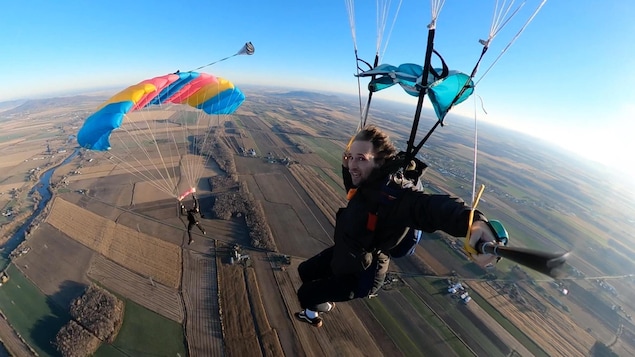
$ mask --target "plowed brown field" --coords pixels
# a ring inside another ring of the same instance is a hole
[[[173,288],[180,287],[181,271],[181,251],[180,247],[116,223],[70,203],[58,197],[53,201],[53,207],[48,217],[47,222],[77,241],[121,265],[144,276],[151,277],[156,281]]]

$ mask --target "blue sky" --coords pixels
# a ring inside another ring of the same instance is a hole
[[[124,87],[145,79],[177,70],[191,70],[234,53],[248,40],[256,46],[255,56],[239,56],[204,69],[238,84],[265,84],[357,93],[352,37],[344,0],[312,1],[271,0],[201,1],[146,1],[10,0],[4,2],[0,18],[0,65],[4,70],[0,84],[0,101],[22,98],[54,95],[63,92],[109,86]],[[628,171],[635,177],[635,100],[634,47],[631,43],[635,33],[635,2],[623,0],[580,0],[576,2],[549,0],[526,30],[479,84],[476,92],[483,100],[488,114],[478,114],[479,118],[547,139],[582,155]],[[478,41],[488,35],[496,0],[446,0],[438,20],[435,46],[452,69],[470,73],[482,48]],[[404,0],[385,52],[383,62],[397,65],[406,62],[423,63],[431,5],[426,1]],[[375,2],[358,0],[356,6],[357,46],[361,57],[371,60],[375,52]],[[476,78],[480,78],[484,71],[507,44],[540,1],[527,0],[524,8],[493,42]],[[397,87],[378,93],[379,97],[412,103],[416,103]],[[457,113],[473,114],[474,102],[468,101],[455,109]]]

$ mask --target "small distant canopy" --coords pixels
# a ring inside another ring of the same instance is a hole
[[[423,81],[423,66],[411,63],[408,63],[397,66],[386,64],[382,64],[370,70],[361,73],[356,76],[361,77],[374,76],[368,86],[369,92],[376,92],[398,84],[409,94],[416,97],[420,95],[420,91],[427,86],[428,90],[428,94],[434,108],[438,120],[442,122],[448,112],[453,106],[461,103],[469,97],[474,91],[474,83],[470,76],[461,72],[452,70],[447,70],[447,68],[436,68],[429,73],[425,85],[422,85]]]

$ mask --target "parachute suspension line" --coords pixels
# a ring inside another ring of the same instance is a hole
[[[204,68],[211,66],[219,62],[224,61],[233,57],[240,55],[251,55],[255,52],[255,48],[251,42],[247,42],[238,52],[234,54],[207,64],[199,67],[190,71],[190,72],[197,71]]]
[[[391,0],[376,0],[376,26],[377,30],[375,59],[372,66],[357,57],[357,51],[356,56],[358,62],[357,73],[359,76],[359,63],[360,61],[368,65],[369,69],[376,68],[384,55],[402,3],[402,0],[399,1],[385,42],[383,41],[387,22],[391,7]],[[363,109],[360,107],[362,113],[359,126],[358,131],[365,127],[369,113],[373,95],[373,91],[369,90],[367,101]],[[374,74],[371,78],[371,82],[377,78]],[[360,80],[358,75],[358,83]],[[362,87],[358,84],[358,88]],[[360,95],[360,103],[361,101],[361,93]]]
[[[192,155],[189,160],[190,177],[189,181],[190,187],[196,188],[198,183],[197,180],[202,177],[205,170],[210,159],[210,155],[204,151],[209,149],[208,144],[210,142],[212,121],[214,117],[203,112],[199,112],[197,116],[196,124],[196,129],[194,129],[192,148]],[[216,118],[220,119],[220,114],[216,114]],[[203,157],[201,161],[201,156]]]
[[[159,157],[161,165],[157,165],[155,160],[150,153],[137,136],[131,135],[137,142],[137,147],[134,149],[140,149],[145,155],[148,160],[156,171],[156,175],[152,175],[156,181],[161,181],[166,188],[164,192],[176,197],[178,193],[176,179],[177,176],[173,165],[171,165],[172,169],[172,174],[170,174],[170,167],[166,162],[163,151],[159,148],[159,144],[157,136],[160,130],[157,121],[147,120],[152,118],[147,118],[144,122],[147,128],[147,133],[144,134],[147,140],[153,143]],[[168,136],[173,135],[168,129],[168,120],[164,120],[165,126],[163,130]],[[141,127],[133,123],[132,124],[137,131],[144,132]],[[158,107],[163,110],[163,104],[159,102]],[[150,110],[140,112],[144,115],[148,114]],[[141,165],[142,168],[148,165]]]
[[[439,15],[444,5],[445,1],[446,0],[432,0],[430,1],[431,7],[431,22],[428,26],[428,28],[436,28],[436,22]]]
[[[394,15],[390,14],[392,6],[392,0],[376,0],[376,45],[375,58],[372,66],[368,66],[372,69],[377,67],[382,59],[388,46],[389,41],[393,30],[402,4],[402,0],[399,0],[395,10]],[[369,89],[368,99],[363,111],[362,120],[361,119],[359,130],[366,126],[368,116],[373,95],[373,92]],[[384,36],[386,33],[386,26],[391,15],[393,17],[390,27],[384,42]],[[371,78],[371,82],[377,78],[373,75]]]
[[[365,105],[363,105],[362,92],[362,86],[360,76],[360,72],[376,68],[387,48],[390,37],[400,10],[401,6],[403,0],[399,0],[394,13],[390,27],[386,37],[386,41],[384,43],[384,36],[389,17],[391,16],[392,0],[376,0],[376,41],[375,58],[372,65],[368,62],[360,58],[357,43],[354,0],[345,0],[353,42],[356,65],[356,72],[358,91],[359,110],[360,120],[356,132],[365,126],[369,113],[370,105],[372,101],[373,92],[369,89],[368,97]],[[366,70],[361,68],[362,65],[367,66]],[[371,81],[377,77],[372,76]]]
[[[356,32],[355,19],[355,9],[354,0],[346,0],[345,3],[349,20],[349,25],[351,30],[351,34],[354,48],[354,52],[356,63],[356,74],[357,82],[359,113],[359,121],[358,126],[356,131],[359,131],[363,125],[364,121],[364,108],[362,103],[362,99],[361,80],[359,76],[361,70],[360,66],[360,62],[365,63],[370,67],[368,63],[360,59],[358,53]],[[350,146],[350,141],[348,146],[346,147]]]
[[[485,111],[482,98],[478,95],[476,95],[473,100],[474,102],[474,148],[473,167],[472,190],[472,202],[477,202],[477,192],[476,188],[477,176],[477,169],[478,147],[478,137],[477,104],[476,99],[480,100],[481,108],[486,115],[488,113]]]
[[[149,157],[152,164],[157,170],[161,179],[165,180],[168,186],[170,186],[172,194],[176,196],[178,194],[177,189],[177,177],[174,165],[167,165],[164,157],[164,153],[159,147],[159,143],[157,139],[157,135],[159,130],[155,128],[157,128],[157,122],[155,122],[154,130],[150,130],[151,137],[160,159],[162,167],[157,169],[157,167],[153,160]],[[174,135],[168,130],[169,120],[164,120],[165,126],[164,130],[169,135]],[[163,104],[161,102],[158,107],[163,108]],[[170,171],[169,167],[173,168],[172,169],[172,175],[170,175]],[[150,127],[150,122],[146,124]],[[178,146],[176,146],[176,149],[178,153]],[[165,175],[161,169],[161,168],[165,171]],[[171,146],[169,150],[171,152]]]
[[[131,138],[136,142],[137,146],[145,155],[147,159],[151,164],[153,168],[157,171],[157,176],[152,175],[157,180],[161,180],[164,184],[166,188],[165,192],[176,197],[176,188],[175,175],[170,175],[169,170],[162,152],[159,146],[156,134],[159,132],[155,124],[154,128],[147,119],[144,122],[148,130],[144,135],[155,147],[161,163],[161,167],[157,166],[156,162],[152,157],[147,149],[139,139],[141,138],[131,134]],[[143,133],[143,129],[131,120],[129,120],[136,131]],[[161,169],[166,171],[165,175]],[[162,107],[161,103],[158,107]],[[145,167],[142,164],[141,167]]]
[[[145,182],[147,182],[152,186],[157,189],[172,196],[174,195],[167,186],[157,183],[156,179],[153,175],[149,175],[145,172],[143,172],[132,165],[125,159],[127,158],[120,157],[115,154],[111,154],[112,159],[109,159],[109,161],[113,162],[116,166],[119,165],[123,167],[126,171],[134,175]]]
[[[195,119],[191,116],[194,112],[185,108],[180,119],[182,128],[181,129],[182,141],[184,144],[184,149],[183,153],[179,153],[179,157],[181,157],[180,170],[181,168],[181,177],[185,179],[187,186],[187,190],[192,188],[196,189],[197,183],[196,181],[202,171],[197,167],[200,162],[196,152],[200,146],[205,144],[200,143],[205,140],[200,137],[199,128],[202,124],[203,116],[202,112],[196,112]]]
[[[520,36],[526,28],[533,20],[543,7],[547,0],[543,0],[537,7],[532,14],[523,25],[515,35],[508,43],[494,60],[487,68],[484,72],[482,76],[475,82],[475,86],[486,76],[493,67]],[[495,31],[491,31],[488,40],[479,40],[484,46],[484,51],[486,50],[485,48],[488,47],[490,42],[495,36],[502,28],[520,9],[520,6],[503,24],[499,29]]]
[[[185,117],[183,122],[186,127],[183,131],[184,141],[188,143],[187,151],[184,155],[184,163],[181,167],[185,174],[189,188],[196,188],[198,181],[203,175],[212,157],[209,153],[210,145],[213,140],[213,134],[211,129],[214,124],[219,129],[221,120],[226,118],[231,114],[208,114],[203,111],[196,111],[197,115],[195,120],[190,120],[190,116]],[[232,101],[239,97],[240,92],[234,89],[229,100]],[[219,104],[222,98],[218,98]],[[185,113],[193,113],[186,110]]]
[[[166,165],[162,150],[158,146],[158,142],[156,146],[159,155],[163,164],[163,167],[166,173],[167,177],[166,181],[167,181],[172,190],[172,194],[176,197],[179,193],[178,191],[179,175],[177,175],[177,168],[175,164],[171,162],[171,165]],[[171,143],[174,143],[174,148],[177,154],[177,157],[181,157],[178,154],[179,150],[177,141],[175,139],[173,131],[170,130],[170,121],[168,117],[164,122],[164,126],[163,130],[168,135],[168,139],[172,139]],[[174,157],[172,150],[173,149],[170,144],[168,147],[168,153],[170,158]],[[158,129],[154,129],[156,130],[151,130],[151,133],[156,134],[158,133]],[[159,103],[159,108],[163,109],[164,105],[161,103]],[[157,121],[153,121],[155,124],[155,128],[158,123]],[[161,178],[163,175],[159,170]],[[169,173],[171,168],[171,174]],[[156,143],[156,140],[153,141]]]
[[[126,171],[150,183],[150,185],[171,196],[176,196],[174,187],[169,180],[164,177],[160,170],[143,144],[143,140],[152,141],[156,146],[156,141],[152,134],[152,130],[146,120],[146,128],[141,127],[128,117],[127,121],[131,127],[132,131],[125,127],[120,127],[120,134],[116,136],[124,150],[124,156],[118,156],[115,151],[106,153],[119,161],[115,164],[120,164]],[[143,152],[147,160],[151,162],[158,174],[148,170],[140,170],[139,168],[147,167],[140,160],[134,153],[139,151]],[[128,138],[136,145],[131,146],[122,138],[122,134],[126,134]],[[134,160],[136,165],[130,164],[130,157]],[[143,133],[136,135],[132,132]]]
[[[377,33],[376,52],[378,56],[378,62],[383,58],[389,43],[391,35],[395,25],[403,0],[399,0],[398,4],[396,8],[394,16],[392,16],[392,22],[389,30],[386,37],[386,41],[384,43],[383,39],[386,29],[387,21],[389,16],[391,5],[391,1],[387,0],[383,1],[377,0],[376,4],[377,8]],[[383,48],[381,47],[383,42]],[[373,68],[377,66],[376,64]]]
[[[178,159],[178,163],[179,175],[174,176],[179,178],[176,185],[177,189],[176,190],[179,198],[181,194],[183,177],[187,181],[188,189],[191,188],[191,173],[189,172],[188,155],[188,147],[190,144],[188,138],[188,127],[189,117],[187,109],[178,108],[177,111],[178,115],[174,118],[180,126],[181,140],[184,144],[185,148],[183,153],[180,151],[179,142],[176,137],[176,133],[173,131],[169,131],[174,147],[175,153],[173,153],[172,150],[172,146],[170,146],[169,154],[172,158],[175,154]],[[174,171],[176,171],[176,165],[173,165]]]
[[[199,141],[197,129],[198,129],[198,121],[200,117],[200,113],[197,114],[195,122],[190,125],[190,120],[189,111],[185,110],[183,114],[182,123],[184,128],[181,132],[183,136],[183,141],[185,144],[185,149],[183,153],[179,155],[183,159],[180,167],[182,171],[182,176],[185,177],[188,188],[196,188],[194,168],[195,166],[194,159],[191,146],[196,147],[199,145]]]
[[[206,169],[211,159],[211,154],[206,150],[210,149],[209,145],[213,140],[212,129],[212,122],[214,117],[210,115],[205,115],[201,113],[199,116],[199,120],[198,124],[200,128],[201,121],[203,124],[203,137],[202,142],[196,144],[196,151],[197,157],[202,155],[203,159],[202,166],[199,159],[198,165],[194,166],[199,169],[194,177],[202,177],[205,169]],[[215,116],[216,120],[216,130],[220,130],[220,122],[221,114],[218,114]],[[204,122],[206,119],[206,123]]]
[[[478,146],[478,132],[476,102],[476,98],[474,98],[474,146],[473,167],[472,190],[472,202],[476,202],[476,197],[477,191],[476,193],[477,170]]]
[[[511,15],[509,14],[514,4],[514,0],[512,0],[507,7],[505,4],[506,2],[505,0],[499,9],[497,4],[494,10],[493,18],[487,42],[494,38],[498,33],[518,12],[523,7],[525,3],[524,1],[513,11]]]
[[[345,3],[346,6],[349,19],[349,24],[351,29],[351,33],[355,51],[356,54],[357,52],[357,43],[356,39],[355,20],[355,9],[354,0],[346,0]]]
[[[176,118],[180,126],[181,140],[184,144],[184,149],[181,154],[179,144],[173,133],[174,145],[176,149],[178,157],[180,158],[179,165],[181,181],[185,178],[187,189],[194,188],[193,182],[194,174],[192,170],[193,165],[189,163],[192,159],[190,157],[190,145],[197,145],[197,138],[196,133],[191,133],[190,124],[190,112],[185,106],[179,106],[179,117]],[[178,192],[184,188],[179,186]],[[189,141],[191,136],[191,142]]]

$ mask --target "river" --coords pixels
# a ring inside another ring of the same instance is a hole
[[[25,239],[27,231],[33,222],[42,212],[52,197],[52,194],[50,190],[50,179],[57,168],[68,163],[79,154],[79,148],[76,148],[72,153],[59,164],[45,171],[40,177],[37,183],[29,192],[29,196],[32,196],[36,190],[39,194],[41,198],[36,208],[32,214],[8,240],[1,248],[0,257],[0,270],[4,270],[9,263],[9,256]]]

